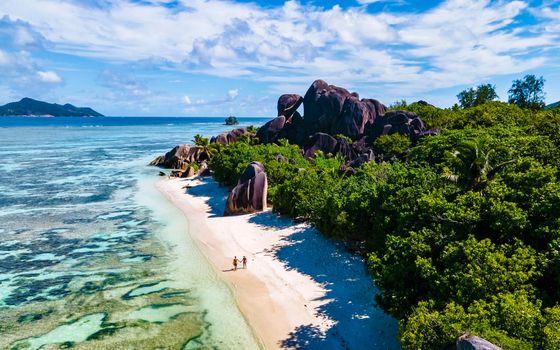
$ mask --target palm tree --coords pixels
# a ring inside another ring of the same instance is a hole
[[[507,161],[496,164],[494,162],[494,150],[484,151],[476,141],[470,140],[461,142],[453,152],[449,152],[447,156],[451,158],[454,173],[444,174],[445,178],[471,190],[482,190],[486,185],[490,181],[507,165],[513,162],[514,160]]]
[[[198,134],[196,136],[195,134],[193,141],[196,146],[200,148],[201,157],[202,156],[209,160],[216,154],[216,150],[214,146],[210,143],[208,138],[205,138]]]

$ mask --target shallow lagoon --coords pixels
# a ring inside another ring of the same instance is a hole
[[[157,170],[144,165],[153,157],[168,150],[177,143],[188,142],[198,133],[209,136],[230,128],[221,124],[223,120],[176,119],[172,121],[140,118],[127,120],[68,118],[45,121],[38,118],[17,120],[0,118],[0,158],[4,163],[0,169],[0,331],[0,348],[32,349],[56,347],[95,348],[170,348],[257,348],[258,344],[238,309],[229,289],[221,282],[187,235],[185,218],[153,188]],[[258,125],[263,120],[251,120],[244,123]],[[87,123],[98,125],[92,129]]]

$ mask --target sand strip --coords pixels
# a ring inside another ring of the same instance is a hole
[[[320,235],[313,229],[303,224],[295,224],[287,219],[280,218],[269,211],[261,213],[228,217],[222,216],[228,189],[220,187],[210,177],[201,180],[163,179],[156,184],[157,188],[186,215],[189,224],[188,231],[220,276],[231,286],[240,309],[266,349],[290,348],[371,349],[398,349],[396,321],[385,314],[374,305],[373,297],[377,291],[365,269],[363,262]],[[244,255],[249,259],[247,269],[232,270],[233,256],[240,258]]]

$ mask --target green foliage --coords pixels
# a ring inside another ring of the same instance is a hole
[[[202,137],[200,134],[198,134],[194,136],[193,141],[196,146],[204,147],[209,145],[209,139],[207,138]]]
[[[560,348],[560,306],[555,306],[552,308],[547,308],[544,314],[545,320],[543,330],[543,349],[549,350],[558,349]]]
[[[383,135],[377,138],[374,142],[374,147],[378,152],[387,156],[396,156],[401,155],[407,151],[411,147],[412,143],[409,136],[405,135],[401,135],[397,133],[387,135]]]
[[[421,103],[403,104],[397,107],[415,112],[423,118],[429,128],[441,128],[441,135],[423,138],[414,145],[397,134],[380,137],[372,144],[378,154],[397,155],[398,160],[380,164],[373,162],[362,165],[352,177],[340,173],[341,157],[318,153],[313,160],[305,160],[300,149],[283,141],[275,145],[255,145],[249,137],[233,144],[217,146],[217,153],[209,164],[219,182],[233,187],[247,163],[257,160],[264,164],[269,180],[269,199],[277,213],[305,220],[330,237],[352,243],[367,255],[370,270],[381,293],[377,297],[378,304],[400,320],[400,338],[404,347],[412,349],[438,349],[466,333],[478,335],[506,349],[558,349],[560,345],[560,110],[536,111],[505,103],[492,101],[467,108],[441,109]]]
[[[439,310],[433,300],[419,302],[409,317],[401,322],[401,340],[405,348],[412,349],[440,349],[442,345],[452,343],[460,336],[466,334],[478,335],[505,349],[517,349],[521,350],[541,348],[539,342],[534,342],[533,335],[540,333],[538,329],[543,326],[544,322],[539,303],[531,301],[525,293],[507,293],[494,295],[489,301],[475,301],[468,307],[464,307],[454,302],[449,303]]]
[[[511,88],[509,91],[509,103],[514,104],[522,108],[527,108],[537,110],[543,109],[545,105],[544,101],[545,99],[545,94],[543,90],[545,80],[542,76],[538,78],[534,75],[527,75],[522,79],[514,80]]]
[[[200,147],[201,151],[202,158],[209,159],[210,159],[218,152],[218,148],[221,147],[217,144],[212,144],[210,143],[208,138],[205,138],[198,134],[196,136],[195,134],[193,141],[196,146]]]
[[[247,131],[252,134],[256,134],[258,130],[258,128],[253,125],[251,125],[247,127]]]
[[[269,195],[270,199],[274,199],[277,185],[284,182],[295,174],[300,166],[309,166],[309,164],[303,157],[298,147],[293,145],[254,145],[249,142],[238,141],[229,145],[223,146],[215,157],[214,156],[209,164],[209,168],[214,172],[214,178],[220,183],[224,185],[231,186],[235,185],[240,175],[250,162],[255,161],[259,161],[265,166],[269,182]],[[285,157],[277,161],[277,156]]]
[[[338,134],[334,137],[337,139],[342,139],[347,141],[349,145],[353,143],[353,140],[349,137],[343,134]]]
[[[183,167],[186,169],[189,167],[191,167],[196,171],[194,172],[198,172],[200,168],[200,167],[198,163],[194,161],[192,161],[188,163]]]
[[[456,117],[456,112],[451,109],[444,109],[438,108],[434,106],[416,102],[409,105],[403,107],[402,109],[410,111],[415,113],[423,120],[429,130],[431,128],[436,128],[440,129],[447,128],[447,125],[451,123]]]
[[[498,98],[498,96],[495,90],[495,86],[491,84],[480,84],[476,89],[472,87],[469,89],[460,92],[457,96],[461,108],[465,108],[474,107],[494,100]]]
[[[406,100],[403,99],[399,101],[396,101],[387,107],[387,110],[402,110],[406,109],[407,105],[408,105],[406,101]]]
[[[453,152],[448,152],[447,156],[450,160],[451,165],[456,173],[443,173],[447,179],[455,182],[473,190],[480,190],[500,171],[513,160],[496,164],[493,156],[494,150],[485,151],[476,141],[469,140],[459,144]]]

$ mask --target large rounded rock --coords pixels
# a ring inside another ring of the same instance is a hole
[[[303,102],[303,97],[299,95],[295,94],[283,94],[279,99],[277,104],[277,108],[278,116],[283,116],[289,119],[296,111]]]
[[[343,106],[342,115],[335,121],[335,125],[331,131],[332,135],[342,134],[351,138],[352,139],[357,139],[363,135],[366,124],[370,119],[370,110],[367,104],[359,100],[358,98],[350,96],[345,101]]]
[[[259,129],[256,136],[260,141],[261,143],[266,144],[275,142],[279,139],[279,135],[285,125],[286,121],[286,117],[281,115],[273,119],[266,123],[261,127]]]
[[[245,135],[249,135],[250,133],[248,132],[246,128],[239,128],[229,131],[225,132],[211,138],[210,142],[213,143],[228,144],[232,143],[236,141],[240,138]]]
[[[334,153],[335,149],[337,145],[337,140],[333,137],[325,133],[316,133],[310,137],[308,141],[307,146],[305,149],[304,157],[308,159],[313,157],[317,151],[321,151],[326,154],[329,153]]]
[[[267,193],[268,185],[266,173],[263,165],[258,162],[251,162],[241,175],[236,186],[231,191],[228,197],[224,214],[226,216],[241,214],[251,213],[264,210],[266,208],[267,200]]]
[[[410,111],[396,110],[387,112],[384,116],[377,118],[372,127],[370,135],[374,138],[388,134],[398,133],[403,135],[407,135],[414,139],[418,134],[424,131],[424,124],[416,114]]]
[[[361,101],[367,106],[369,113],[368,125],[369,124],[373,124],[377,118],[378,117],[382,117],[386,112],[386,106],[379,101],[375,99],[362,99]]]
[[[194,162],[198,162],[200,156],[202,152],[202,148],[195,146],[186,144],[182,144],[177,146],[163,156],[159,156],[150,163],[150,165],[161,166],[167,168],[177,169],[181,169],[185,167],[188,163]]]
[[[339,154],[341,154],[344,158],[348,160],[352,160],[356,157],[356,153],[352,146],[348,141],[348,140],[344,138],[340,138],[336,137],[337,143],[334,150],[334,153]]]
[[[302,146],[305,141],[307,137],[304,120],[300,113],[296,111],[286,122],[284,127],[278,136],[279,140],[283,138],[288,140],[290,144],[296,144]]]
[[[308,135],[318,132],[322,132],[326,133],[330,132],[334,124],[341,115],[346,98],[352,95],[349,91],[343,88],[332,85],[328,85],[324,80],[316,80],[309,88],[304,97],[304,119]]]
[[[206,176],[210,174],[210,172],[208,162],[209,161],[205,160],[200,163],[198,172],[195,174],[198,176]]]

